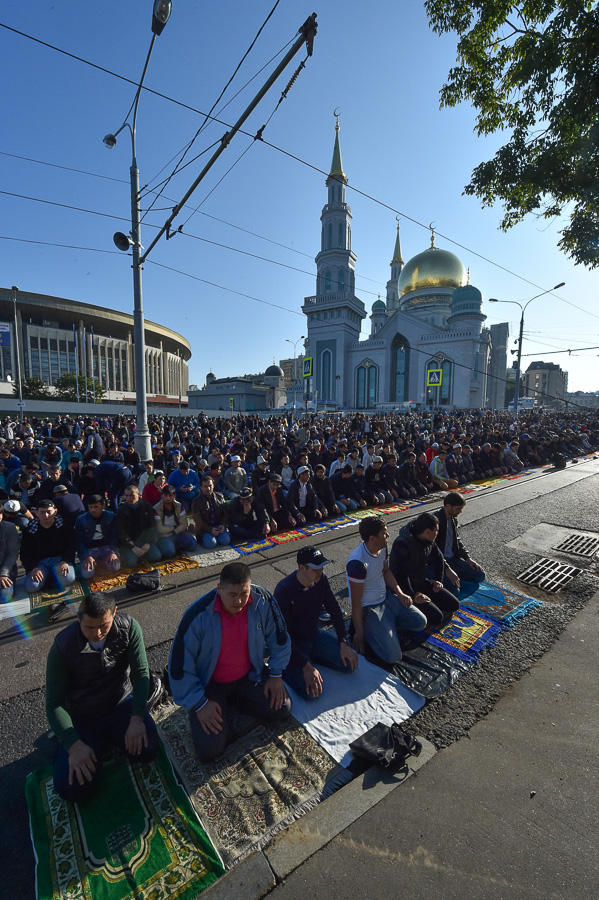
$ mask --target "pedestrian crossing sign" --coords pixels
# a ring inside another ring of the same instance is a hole
[[[313,357],[305,357],[303,361],[303,365],[302,374],[304,378],[311,377],[313,373]]]
[[[441,386],[442,382],[442,369],[429,369],[427,373],[427,387],[437,387]]]
[[[235,407],[235,399],[233,398],[229,398],[229,408],[234,409]]]

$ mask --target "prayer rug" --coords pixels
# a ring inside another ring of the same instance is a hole
[[[403,721],[424,705],[424,698],[414,693],[394,676],[360,656],[357,669],[351,673],[338,672],[323,666],[319,667],[323,682],[323,693],[316,700],[309,700],[291,689],[294,715],[326,751],[343,766],[348,766],[353,759],[349,747],[349,743],[380,721],[389,724]]]
[[[237,559],[238,555],[234,549],[228,545],[219,545],[214,549],[199,548],[194,552],[193,556],[200,563],[200,567],[207,567],[215,565],[221,565],[227,562]]]
[[[344,515],[340,515],[335,517],[327,519],[325,524],[328,524],[330,528],[341,528],[349,526],[354,524],[354,521],[348,516]]]
[[[31,612],[55,603],[74,603],[80,600],[89,593],[88,587],[77,578],[72,584],[64,588],[58,587],[29,594],[31,602],[30,608]]]
[[[504,627],[468,610],[460,610],[455,613],[450,621],[432,633],[422,632],[421,636],[426,637],[425,643],[434,645],[462,659],[475,661],[482,651],[495,644],[499,634]]]
[[[303,539],[304,535],[296,530],[288,531],[269,535],[269,540],[277,544],[284,544],[293,541]]]
[[[360,520],[367,517],[377,516],[381,516],[380,507],[369,509],[362,509],[351,511],[347,513],[348,517],[354,520]]]
[[[301,527],[297,529],[301,535],[308,536],[325,532],[330,530],[330,526],[328,522],[318,522],[314,523],[308,523]]]
[[[186,795],[177,783],[162,747],[156,761],[149,764],[130,763],[117,753],[105,759],[97,791],[85,802],[74,804],[64,801],[55,793],[51,765],[38,769],[28,776],[26,786],[32,840],[36,861],[36,900],[128,900],[134,898],[192,900],[224,874],[222,863],[202,828]]]
[[[413,691],[427,699],[432,699],[443,693],[456,682],[459,677],[467,671],[474,663],[470,660],[465,660],[426,643],[404,650],[402,654],[402,659],[391,667],[391,671],[405,685]]]
[[[255,727],[246,735],[228,746],[221,757],[209,763],[203,763],[196,759],[186,710],[170,705],[155,711],[155,718],[172,760],[181,777],[198,815],[228,869],[253,851],[267,844],[274,835],[326,797],[351,780],[351,774],[340,767],[298,723],[294,718]]]
[[[386,515],[389,514],[405,511],[410,508],[409,504],[407,503],[402,505],[394,504],[388,505],[381,508],[380,511]]]
[[[254,541],[248,541],[233,545],[232,548],[238,553],[242,555],[247,555],[264,550],[268,549],[274,546],[273,542],[268,538],[265,537]]]
[[[121,569],[117,574],[96,580],[95,578],[89,582],[91,590],[98,591],[107,591],[116,589],[124,586],[130,574],[134,572],[147,572],[156,569],[163,575],[168,575],[183,571],[200,568],[200,562],[198,558],[184,555],[153,564],[143,561],[134,569]]]
[[[535,608],[542,606],[542,602],[525,596],[506,588],[487,582],[477,584],[462,582],[462,586],[458,596],[463,606],[492,620],[511,627],[520,619],[526,616]]]

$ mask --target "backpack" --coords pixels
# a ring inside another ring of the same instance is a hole
[[[395,723],[389,726],[379,722],[349,745],[350,750],[354,756],[386,768],[404,766],[409,755],[418,756],[422,749],[422,743],[409,734],[401,731],[399,725]]]

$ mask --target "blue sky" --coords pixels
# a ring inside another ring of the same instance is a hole
[[[368,7],[354,0],[320,0],[314,54],[263,134],[286,154],[257,141],[219,185],[219,181],[252,140],[240,134],[220,158],[177,221],[188,234],[159,242],[142,272],[145,316],[181,331],[191,342],[190,380],[201,385],[210,368],[219,376],[261,371],[274,360],[292,354],[289,342],[305,334],[301,303],[315,291],[314,256],[319,248],[320,212],[326,198],[323,175],[292,157],[329,171],[334,137],[333,109],[340,107],[342,160],[351,184],[375,200],[347,191],[353,213],[352,244],[357,257],[356,291],[368,308],[385,288],[395,237],[395,211],[402,213],[402,248],[405,261],[429,245],[428,223],[435,222],[438,246],[457,252],[484,296],[488,324],[508,320],[515,340],[519,316],[518,307],[487,303],[489,297],[523,301],[563,280],[567,286],[530,304],[525,322],[524,367],[534,358],[557,362],[569,372],[570,390],[599,390],[597,351],[543,356],[551,350],[599,345],[597,274],[573,265],[557,248],[559,224],[529,219],[506,235],[499,231],[500,208],[482,210],[477,199],[461,196],[473,167],[493,154],[503,136],[480,139],[474,135],[475,112],[468,106],[439,111],[438,91],[455,59],[455,39],[431,33],[421,2],[379,0]],[[131,260],[112,246],[113,231],[128,231],[130,142],[124,131],[112,152],[103,147],[102,136],[119,128],[134,96],[134,86],[0,27],[2,85],[1,191],[49,201],[61,207],[2,194],[2,238],[0,244],[2,284],[128,311],[132,310]],[[153,185],[171,172],[174,158],[196,132],[210,108],[274,4],[274,0],[212,4],[174,0],[172,17],[156,42],[145,84],[193,110],[144,91],[138,121],[138,159],[142,185]],[[0,22],[138,82],[150,42],[151,0],[54,0],[3,0]],[[219,108],[288,43],[314,8],[296,0],[281,0]],[[206,154],[174,177],[145,220],[142,241],[146,247],[201,169]],[[293,62],[244,127],[252,135],[267,120],[295,66]],[[272,63],[219,114],[222,121],[233,124],[276,63]],[[221,137],[227,127],[213,122],[198,136],[188,159]],[[91,248],[77,251],[24,240]]]

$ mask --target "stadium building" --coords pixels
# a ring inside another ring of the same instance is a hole
[[[18,330],[21,377],[41,379],[47,386],[54,386],[58,378],[67,373],[77,373],[94,379],[103,386],[105,401],[135,403],[134,320],[129,314],[80,302],[40,294],[17,291],[16,310],[11,288],[0,288],[0,378],[5,394],[12,391],[11,383],[17,380],[15,322]],[[148,403],[161,406],[178,405],[181,397],[186,404],[188,384],[188,362],[192,354],[187,339],[168,327],[151,322],[145,319],[145,340],[146,386]]]

